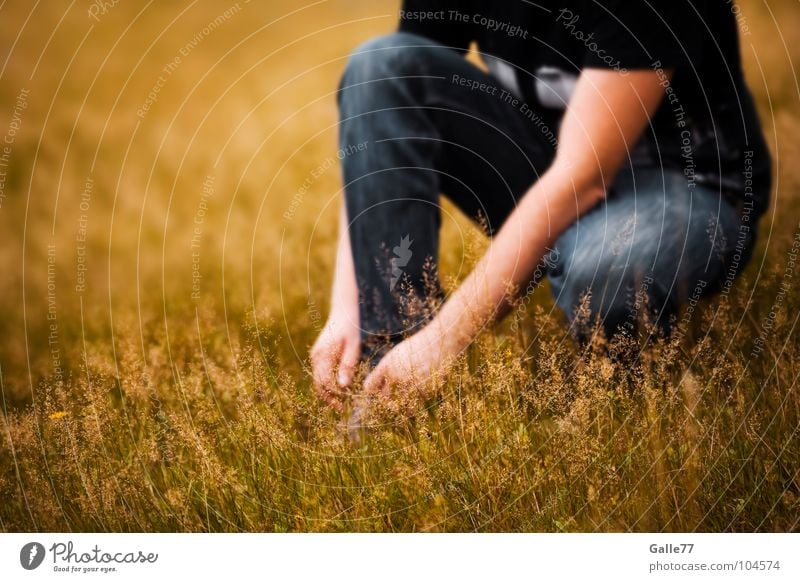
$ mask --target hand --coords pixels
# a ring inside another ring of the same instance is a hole
[[[325,326],[312,347],[310,353],[315,391],[321,399],[337,411],[342,412],[342,402],[347,395],[347,388],[351,385],[356,367],[359,360],[361,346],[357,306],[355,310],[333,309]]]
[[[404,408],[415,405],[419,399],[433,392],[438,384],[443,381],[455,358],[465,346],[454,339],[459,335],[444,333],[440,325],[434,320],[429,325],[391,349],[365,380],[363,393],[368,398],[377,398],[391,401],[390,403]]]

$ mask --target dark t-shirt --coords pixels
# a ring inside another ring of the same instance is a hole
[[[581,68],[612,68],[624,74],[635,69],[649,69],[663,73],[663,69],[675,68],[671,82],[661,77],[668,93],[652,120],[652,126],[634,150],[632,157],[683,171],[692,187],[699,183],[742,201],[753,219],[763,213],[769,201],[771,163],[753,101],[742,74],[736,17],[726,0],[547,0],[404,0],[400,18],[400,30],[417,33],[464,53],[473,40],[492,71],[531,105],[550,115],[557,125]]]

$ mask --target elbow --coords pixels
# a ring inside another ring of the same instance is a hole
[[[608,185],[599,180],[598,182],[592,183],[586,186],[578,193],[578,197],[582,200],[584,208],[588,209],[605,199],[608,191]]]
[[[581,210],[585,210],[604,200],[611,185],[611,177],[600,169],[596,163],[586,162],[578,162],[557,157],[550,169],[560,182],[570,184],[576,199]]]

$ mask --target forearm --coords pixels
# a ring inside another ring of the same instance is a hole
[[[415,386],[437,376],[476,336],[482,328],[493,321],[508,307],[509,301],[530,279],[547,249],[570,224],[604,198],[607,185],[612,183],[619,168],[663,98],[663,88],[657,73],[647,70],[632,72],[623,77],[619,71],[591,69],[582,72],[560,127],[558,151],[551,167],[525,195],[492,242],[486,254],[462,284],[450,297],[430,324],[394,348],[369,375],[364,384],[366,393],[384,393],[395,384],[412,382]]]
[[[359,312],[358,291],[356,283],[354,263],[351,250],[346,212],[343,204],[339,216],[339,230],[336,261],[331,294],[330,312],[326,325],[321,331],[310,351],[315,389],[321,398],[337,410],[341,410],[341,400],[345,393],[343,389],[351,385],[360,353]]]
[[[541,259],[558,236],[584,212],[602,198],[604,191],[600,184],[573,184],[567,169],[553,166],[528,192],[495,237],[486,253],[472,272],[446,302],[436,319],[441,331],[452,340],[458,350],[468,345],[480,330],[506,313],[515,294],[526,286]]]
[[[342,202],[339,214],[339,227],[336,262],[331,294],[331,311],[342,309],[355,310],[357,314],[358,292],[353,257],[349,235],[347,214],[344,202]]]
[[[453,342],[452,348],[459,350],[471,341],[480,329],[492,321],[508,304],[510,290],[518,289],[526,284],[546,250],[563,230],[605,196],[605,185],[612,182],[618,169],[641,134],[663,98],[663,88],[657,75],[652,71],[635,71],[622,78],[618,72],[601,70],[583,71],[577,84],[560,128],[558,153],[552,166],[523,198],[494,240],[476,268],[443,307],[437,320],[440,334]]]

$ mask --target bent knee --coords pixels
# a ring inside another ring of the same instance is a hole
[[[676,302],[652,273],[629,266],[624,269],[611,267],[607,269],[574,268],[560,284],[553,285],[557,304],[565,312],[570,326],[570,330],[577,339],[584,341],[590,338],[598,326],[609,339],[623,334],[634,336],[653,327],[668,336],[677,310]]]
[[[409,74],[413,69],[424,65],[426,59],[422,58],[424,52],[431,49],[432,42],[416,35],[403,32],[395,32],[373,38],[356,47],[350,55],[343,77],[343,84],[350,85],[374,80],[401,76]]]

